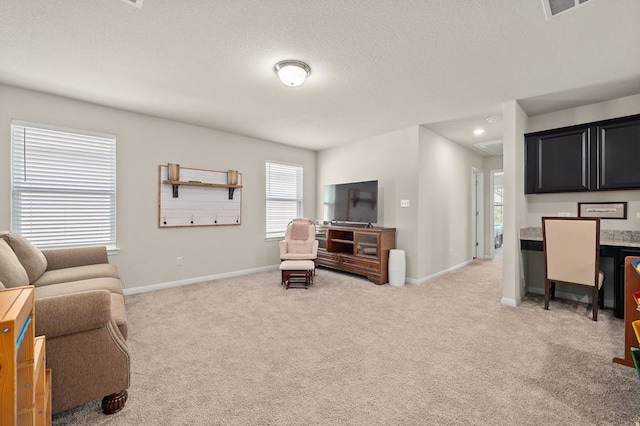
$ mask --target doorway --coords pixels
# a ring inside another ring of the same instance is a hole
[[[490,178],[492,191],[491,192],[491,225],[493,232],[492,257],[502,257],[503,245],[503,228],[504,206],[504,195],[503,172],[502,170],[492,170]]]
[[[484,173],[482,169],[472,168],[472,183],[471,218],[471,225],[472,244],[471,251],[473,260],[474,258],[484,258],[484,217],[483,213],[484,197]]]

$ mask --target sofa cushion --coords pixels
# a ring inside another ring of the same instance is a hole
[[[29,283],[33,283],[37,279],[44,273],[47,268],[47,260],[42,252],[34,245],[25,238],[20,235],[13,233],[4,233],[2,237],[11,247],[15,253],[18,259],[24,268],[29,278]]]
[[[287,253],[295,253],[299,254],[306,253],[307,255],[312,252],[313,245],[313,241],[299,241],[291,240],[286,242],[287,244]]]
[[[0,280],[7,288],[23,286],[29,285],[29,278],[24,268],[13,250],[4,239],[0,239]]]
[[[35,287],[35,299],[47,297],[70,294],[78,292],[98,290],[106,290],[115,294],[122,294],[123,292],[120,279],[109,277],[101,277],[103,278],[98,278],[60,283],[59,284]]]
[[[100,263],[102,264],[87,265],[61,269],[51,270],[46,271],[42,276],[33,283],[34,286],[39,287],[46,286],[74,281],[86,280],[90,279],[107,277],[112,278],[119,278],[119,274],[116,266],[106,263]]]
[[[109,263],[108,258],[107,251],[105,246],[87,246],[83,247],[64,248],[52,249],[46,249],[42,251],[47,260],[47,271],[96,264],[105,264]]]

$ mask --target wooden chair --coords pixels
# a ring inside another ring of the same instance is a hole
[[[603,300],[603,288],[604,274],[599,270],[600,250],[600,218],[595,218],[542,217],[542,221],[545,267],[545,309],[549,310],[549,298],[555,298],[555,283],[575,285],[590,288],[592,292],[592,320],[597,321],[599,298]]]

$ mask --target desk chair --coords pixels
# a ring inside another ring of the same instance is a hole
[[[576,285],[592,289],[592,320],[597,321],[599,298],[603,298],[602,288],[604,276],[599,268],[600,252],[600,218],[542,217],[544,257],[545,261],[545,309],[549,310],[549,298],[555,298],[555,283]]]

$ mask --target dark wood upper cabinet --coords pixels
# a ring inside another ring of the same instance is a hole
[[[640,117],[636,115],[634,119],[621,119],[597,126],[598,141],[597,146],[598,177],[597,188],[601,190],[626,189],[635,189],[640,188]]]
[[[633,116],[532,133],[525,135],[525,194],[631,189],[640,189],[640,115]]]
[[[583,127],[534,134],[526,136],[526,193],[541,193],[586,191],[590,189],[590,145],[589,128]]]

